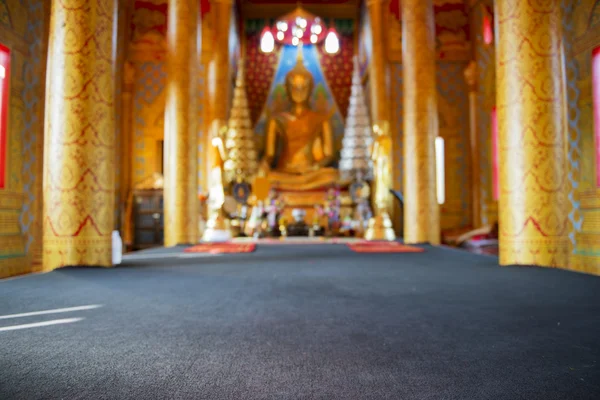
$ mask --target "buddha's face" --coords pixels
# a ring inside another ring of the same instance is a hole
[[[313,82],[311,78],[307,76],[299,74],[294,74],[287,77],[287,89],[288,95],[291,101],[296,104],[301,103],[306,103],[308,100],[312,91]]]

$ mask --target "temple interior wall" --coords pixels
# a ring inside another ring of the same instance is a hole
[[[40,0],[0,0],[0,41],[12,51],[7,152],[7,186],[0,190],[0,277],[35,271],[41,258],[44,101],[45,76],[49,18],[49,2]],[[491,125],[491,111],[495,104],[495,47],[484,43],[481,27],[484,14],[494,10],[490,0],[470,1],[470,7],[453,2],[436,1],[436,26],[439,49],[437,75],[440,134],[446,140],[446,202],[441,209],[442,229],[451,230],[471,226],[471,166],[468,151],[468,89],[462,74],[468,62],[474,59],[477,70],[477,131],[480,157],[478,186],[480,191],[482,222],[489,225],[498,220],[497,202],[493,197]],[[569,234],[572,255],[569,268],[600,274],[600,190],[596,184],[597,145],[594,133],[592,91],[592,50],[600,45],[600,0],[563,0],[568,120],[569,124],[569,171],[570,193]],[[134,1],[129,15],[120,24],[120,44],[117,56],[116,82],[123,81],[122,64],[126,59],[134,69],[131,120],[132,146],[130,154],[117,154],[115,173],[120,174],[127,158],[131,161],[131,185],[162,169],[162,141],[164,136],[166,24],[167,0]],[[394,144],[394,186],[402,191],[402,93],[401,24],[396,4],[392,0],[386,13],[389,96]],[[265,67],[262,78],[248,81],[249,98],[257,100],[251,109],[253,120],[258,119],[270,88],[269,74],[274,74],[279,54],[262,55],[249,40],[251,33],[238,34],[239,24],[234,10],[230,44],[231,66],[231,89],[234,84],[236,66],[244,48],[247,66],[255,62]],[[215,29],[210,10],[204,8],[202,22],[203,50],[199,71],[199,136],[198,157],[201,166],[205,164],[210,115],[208,101],[209,70],[208,66]],[[356,46],[367,102],[370,102],[369,69],[372,46],[369,35],[370,26],[363,7],[361,22],[354,27],[353,38],[345,46]],[[116,133],[118,149],[126,132],[122,130],[123,105],[116,104]],[[349,84],[341,83],[332,94],[338,100],[349,94]],[[200,188],[206,188],[205,168],[199,168]],[[123,200],[117,178],[116,213]],[[117,84],[117,98],[121,100],[123,87]]]

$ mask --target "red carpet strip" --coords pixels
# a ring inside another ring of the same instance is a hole
[[[253,243],[245,243],[243,244],[226,242],[224,243],[211,243],[199,244],[189,248],[185,249],[185,252],[190,253],[206,253],[215,254],[238,253],[250,253],[254,251],[257,245]]]
[[[419,253],[424,252],[424,249],[417,247],[410,246],[402,244],[395,242],[363,242],[359,243],[350,243],[346,245],[353,251],[359,253]]]

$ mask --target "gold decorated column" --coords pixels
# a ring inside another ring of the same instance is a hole
[[[439,208],[436,196],[435,140],[438,135],[438,118],[437,111],[435,34],[434,13],[432,0],[402,0],[403,31],[403,71],[404,93],[403,105],[404,109],[404,218],[404,239],[406,243],[425,243],[440,244],[440,233]]]
[[[496,1],[496,12],[498,20],[497,77],[497,107],[498,117],[500,181],[499,219],[500,265],[531,265],[568,267],[568,242],[567,229],[568,219],[567,176],[566,172],[567,156],[566,96],[563,45],[563,31],[561,23],[561,2],[557,0],[534,1],[526,0]]]
[[[198,207],[197,192],[198,186],[197,173],[198,169],[196,121],[197,117],[196,74],[196,66],[200,59],[198,51],[199,5],[198,0],[170,0],[168,9],[166,105],[165,114],[164,155],[164,184],[165,246],[196,243],[199,237],[198,224]]]
[[[227,123],[228,115],[229,98],[232,82],[230,74],[229,39],[232,8],[232,0],[212,0],[211,5],[211,12],[204,17],[208,26],[207,33],[211,36],[207,39],[212,42],[207,45],[212,51],[208,72],[208,117],[205,126],[209,127],[209,132],[205,136],[204,148],[209,149],[213,147],[211,140],[221,127]],[[213,182],[212,167],[220,161],[213,158],[209,151],[206,163],[207,187],[213,187],[221,182]]]
[[[215,22],[214,27],[215,41],[213,58],[210,67],[210,77],[213,80],[209,84],[210,97],[211,101],[211,125],[213,120],[218,120],[226,123],[228,116],[229,97],[232,84],[232,78],[230,74],[229,38],[232,8],[232,0],[214,0],[214,13],[212,16]]]
[[[132,190],[131,185],[132,179],[131,179],[133,168],[132,162],[133,146],[133,97],[135,74],[135,67],[128,61],[124,63],[122,98],[121,102],[122,108],[121,131],[122,139],[121,158],[122,162],[121,175],[121,198],[123,202],[126,202]]]
[[[49,270],[62,266],[79,266],[84,265],[111,266],[111,235],[114,224],[114,207],[115,185],[114,163],[115,93],[113,60],[115,47],[116,27],[114,22],[117,0],[101,0],[75,1],[53,0],[51,9],[46,98],[44,169],[43,270]]]
[[[132,245],[134,235],[132,222],[133,200],[132,176],[133,172],[133,98],[135,75],[135,66],[130,62],[125,60],[123,71],[123,84],[121,106],[122,104],[121,131],[122,140],[121,147],[121,176],[116,178],[121,180],[121,198],[123,214],[122,221],[122,235],[123,242],[126,247]]]
[[[386,48],[384,34],[387,31],[383,23],[383,18],[384,6],[389,2],[382,0],[368,0],[367,2],[372,38],[372,57],[369,68],[370,92],[371,99],[370,104],[372,121],[376,129],[383,128],[389,130],[390,122],[390,106],[388,101],[389,97],[387,78],[387,58],[385,52]],[[377,179],[380,183],[384,181],[390,186],[382,190],[388,192],[384,204],[378,204],[374,196],[373,201],[373,208],[377,216],[381,210],[390,215],[386,217],[386,226],[391,223],[390,216],[393,220],[393,198],[388,189],[392,189],[391,176],[383,178]],[[385,148],[385,154],[380,155],[385,158],[393,165],[393,157],[392,146]],[[391,233],[386,236],[391,238]],[[389,131],[384,135],[390,135]],[[385,205],[384,209],[380,208]]]
[[[478,228],[481,226],[480,183],[480,167],[479,148],[477,126],[477,64],[472,60],[464,71],[465,80],[469,89],[469,124],[471,179],[472,207],[472,222],[473,228]]]
[[[368,0],[367,3],[372,33],[372,58],[369,73],[371,96],[371,113],[374,124],[380,124],[389,121],[389,111],[388,96],[386,80],[386,61],[383,18],[383,0]]]

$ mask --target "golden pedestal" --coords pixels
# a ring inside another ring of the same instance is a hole
[[[365,233],[365,239],[372,241],[377,240],[393,241],[397,238],[393,229],[392,222],[388,214],[384,212],[377,216],[370,219],[368,225],[367,231]]]

